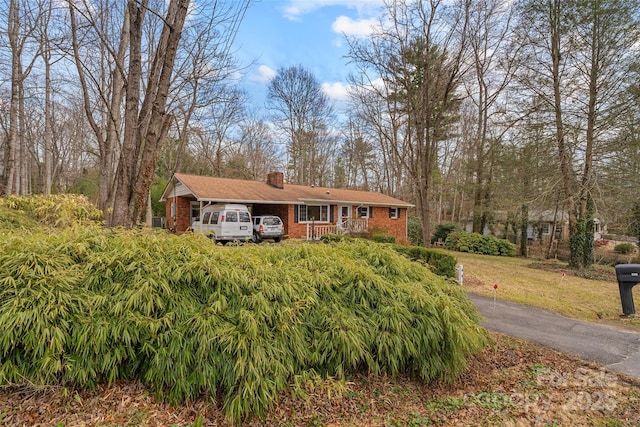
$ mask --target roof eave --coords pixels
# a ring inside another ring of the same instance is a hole
[[[317,203],[332,203],[356,205],[368,206],[387,207],[400,207],[405,208],[414,207],[415,205],[400,202],[396,203],[390,202],[382,202],[360,201],[343,200],[333,199],[298,199],[302,202],[306,203],[310,202]]]

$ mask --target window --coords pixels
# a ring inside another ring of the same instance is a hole
[[[228,222],[238,222],[238,213],[234,211],[226,211],[225,220],[223,221]]]
[[[314,222],[329,222],[329,214],[328,216],[329,209],[329,205],[297,205],[298,217],[298,221],[299,223],[316,221]]]
[[[248,223],[251,222],[250,215],[248,212],[241,212],[243,211],[239,212],[239,218],[240,222],[244,223]]]
[[[549,235],[550,233],[550,224],[548,223],[542,223],[541,225],[540,223],[541,233],[541,234],[545,235]]]
[[[219,212],[213,212],[211,217],[210,224],[218,224],[219,214]]]
[[[368,206],[361,206],[359,207],[358,208],[358,216],[361,218],[368,218],[372,217],[371,213],[372,208]]]
[[[202,224],[209,224],[209,220],[211,215],[211,212],[206,212],[204,215],[202,220]]]
[[[263,219],[263,224],[266,225],[276,225],[274,226],[280,225],[282,224],[280,218],[276,217],[268,217]]]
[[[393,219],[397,219],[400,218],[400,213],[399,208],[395,208],[391,207],[393,208],[389,208],[389,218]]]
[[[200,203],[198,202],[191,202],[191,207],[190,205],[191,213],[191,223],[192,225],[194,221],[198,221],[200,218]]]

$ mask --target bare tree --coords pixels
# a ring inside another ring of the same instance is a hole
[[[25,131],[25,108],[24,83],[32,70],[40,53],[36,46],[30,46],[34,41],[34,33],[40,22],[41,10],[30,2],[25,2],[21,0],[10,0],[8,9],[7,26],[7,33],[11,55],[11,88],[9,120],[7,141],[5,145],[3,194],[29,194],[29,184],[28,151],[23,138]],[[28,63],[24,66],[23,59],[31,54]]]
[[[611,0],[599,2],[578,0],[572,1],[548,0],[544,2],[524,1],[519,4],[522,22],[521,29],[524,60],[527,72],[521,78],[520,83],[542,100],[553,116],[554,137],[557,149],[558,166],[561,173],[564,202],[568,216],[571,251],[570,264],[575,267],[587,267],[592,263],[595,174],[595,161],[604,154],[598,148],[607,148],[606,140],[616,119],[625,107],[624,97],[617,96],[626,91],[629,84],[628,76],[637,55],[634,45],[638,39],[638,2]]]
[[[389,98],[397,103],[394,107],[406,117],[403,133],[409,142],[403,160],[414,188],[418,210],[421,216],[425,243],[430,241],[431,233],[432,198],[433,194],[432,185],[433,174],[438,165],[439,144],[450,137],[449,132],[456,117],[459,106],[459,88],[464,71],[464,60],[470,4],[470,0],[458,1],[446,5],[438,0],[407,2],[398,0],[388,2],[385,8],[388,21],[380,23],[380,29],[365,42],[354,40],[350,42],[350,58],[364,68],[370,69],[383,80]]]
[[[469,98],[475,107],[476,115],[475,122],[476,128],[473,140],[474,152],[474,181],[473,232],[484,232],[491,211],[492,187],[491,183],[493,178],[490,173],[495,169],[501,137],[500,130],[506,126],[500,123],[503,109],[501,102],[504,92],[513,76],[514,62],[509,58],[514,56],[509,51],[512,47],[509,41],[511,7],[505,0],[478,0],[471,6],[467,40],[471,51],[472,71],[465,85]]]
[[[361,63],[358,68],[360,72],[358,76],[350,75],[350,86],[349,95],[351,100],[350,104],[351,120],[361,124],[361,130],[375,143],[378,162],[381,166],[378,170],[377,188],[381,191],[407,199],[413,199],[413,189],[406,191],[404,183],[406,176],[405,157],[410,141],[404,132],[406,118],[398,106],[400,100],[390,95],[390,87],[380,83],[377,72],[373,69],[373,75],[368,72],[366,65]]]
[[[114,177],[116,170],[119,147],[122,139],[122,106],[125,94],[125,63],[129,38],[129,23],[128,8],[119,8],[120,1],[113,3],[109,0],[105,0],[100,4],[89,4],[84,0],[80,2],[69,2],[69,10],[72,45],[72,55],[74,59],[82,92],[83,103],[86,116],[98,142],[99,176],[99,192],[98,207],[106,212],[112,210]]]
[[[240,149],[240,153],[244,159],[246,167],[250,174],[246,179],[260,180],[264,180],[269,172],[276,170],[282,170],[281,153],[276,144],[274,136],[272,131],[266,122],[252,117],[248,117],[240,125],[240,136],[239,141]]]
[[[152,1],[128,1],[123,10],[119,1],[111,5],[108,0],[104,0],[98,14],[94,5],[68,2],[72,28],[74,55],[85,102],[85,111],[99,142],[101,166],[100,193],[101,206],[107,215],[109,224],[130,227],[140,222],[145,215],[150,183],[155,171],[160,150],[171,128],[176,122],[170,108],[178,105],[177,98],[191,98],[190,105],[197,105],[196,98],[190,96],[197,88],[197,83],[190,85],[184,84],[185,79],[193,77],[194,81],[204,75],[219,72],[213,66],[224,68],[229,54],[229,47],[248,3],[244,1],[224,6],[221,2],[195,6],[209,9],[196,11],[196,15],[209,17],[208,36],[220,43],[219,57],[200,55],[199,50],[191,46],[178,52],[189,7],[190,0]],[[82,42],[86,36],[102,54],[99,62],[92,66]],[[228,24],[226,28],[214,28],[217,21],[210,17],[223,15]],[[184,118],[188,121],[194,109],[183,103]],[[200,60],[191,68],[186,65],[195,51]],[[94,117],[95,106],[100,107],[98,117]],[[113,33],[113,27],[120,29],[118,34]],[[120,25],[114,25],[119,15]]]
[[[319,83],[313,74],[301,66],[295,66],[280,69],[277,74],[270,82],[268,88],[268,106],[274,112],[279,128],[286,132],[288,140],[289,170],[289,179],[292,183],[321,185],[326,178],[329,157],[335,148],[335,139],[329,135],[328,124],[333,114],[333,110],[328,97],[323,91]]]

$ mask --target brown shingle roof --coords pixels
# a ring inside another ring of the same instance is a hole
[[[264,182],[235,179],[221,178],[176,173],[175,176],[182,184],[186,186],[196,199],[203,201],[234,203],[296,204],[303,203],[346,203],[398,207],[410,207],[414,205],[381,193],[374,192],[285,184],[283,189],[278,189]],[[169,183],[163,195],[162,201],[171,196],[170,188],[173,183]]]

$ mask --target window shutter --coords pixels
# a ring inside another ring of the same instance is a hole
[[[372,206],[369,206],[368,209],[368,216],[369,218],[373,218],[373,210],[374,210]]]
[[[294,208],[294,223],[298,223],[299,221],[299,205],[295,205]]]
[[[329,212],[330,218],[330,223],[334,223],[335,221],[335,214],[334,210],[336,205],[329,205],[329,209],[330,213]]]

